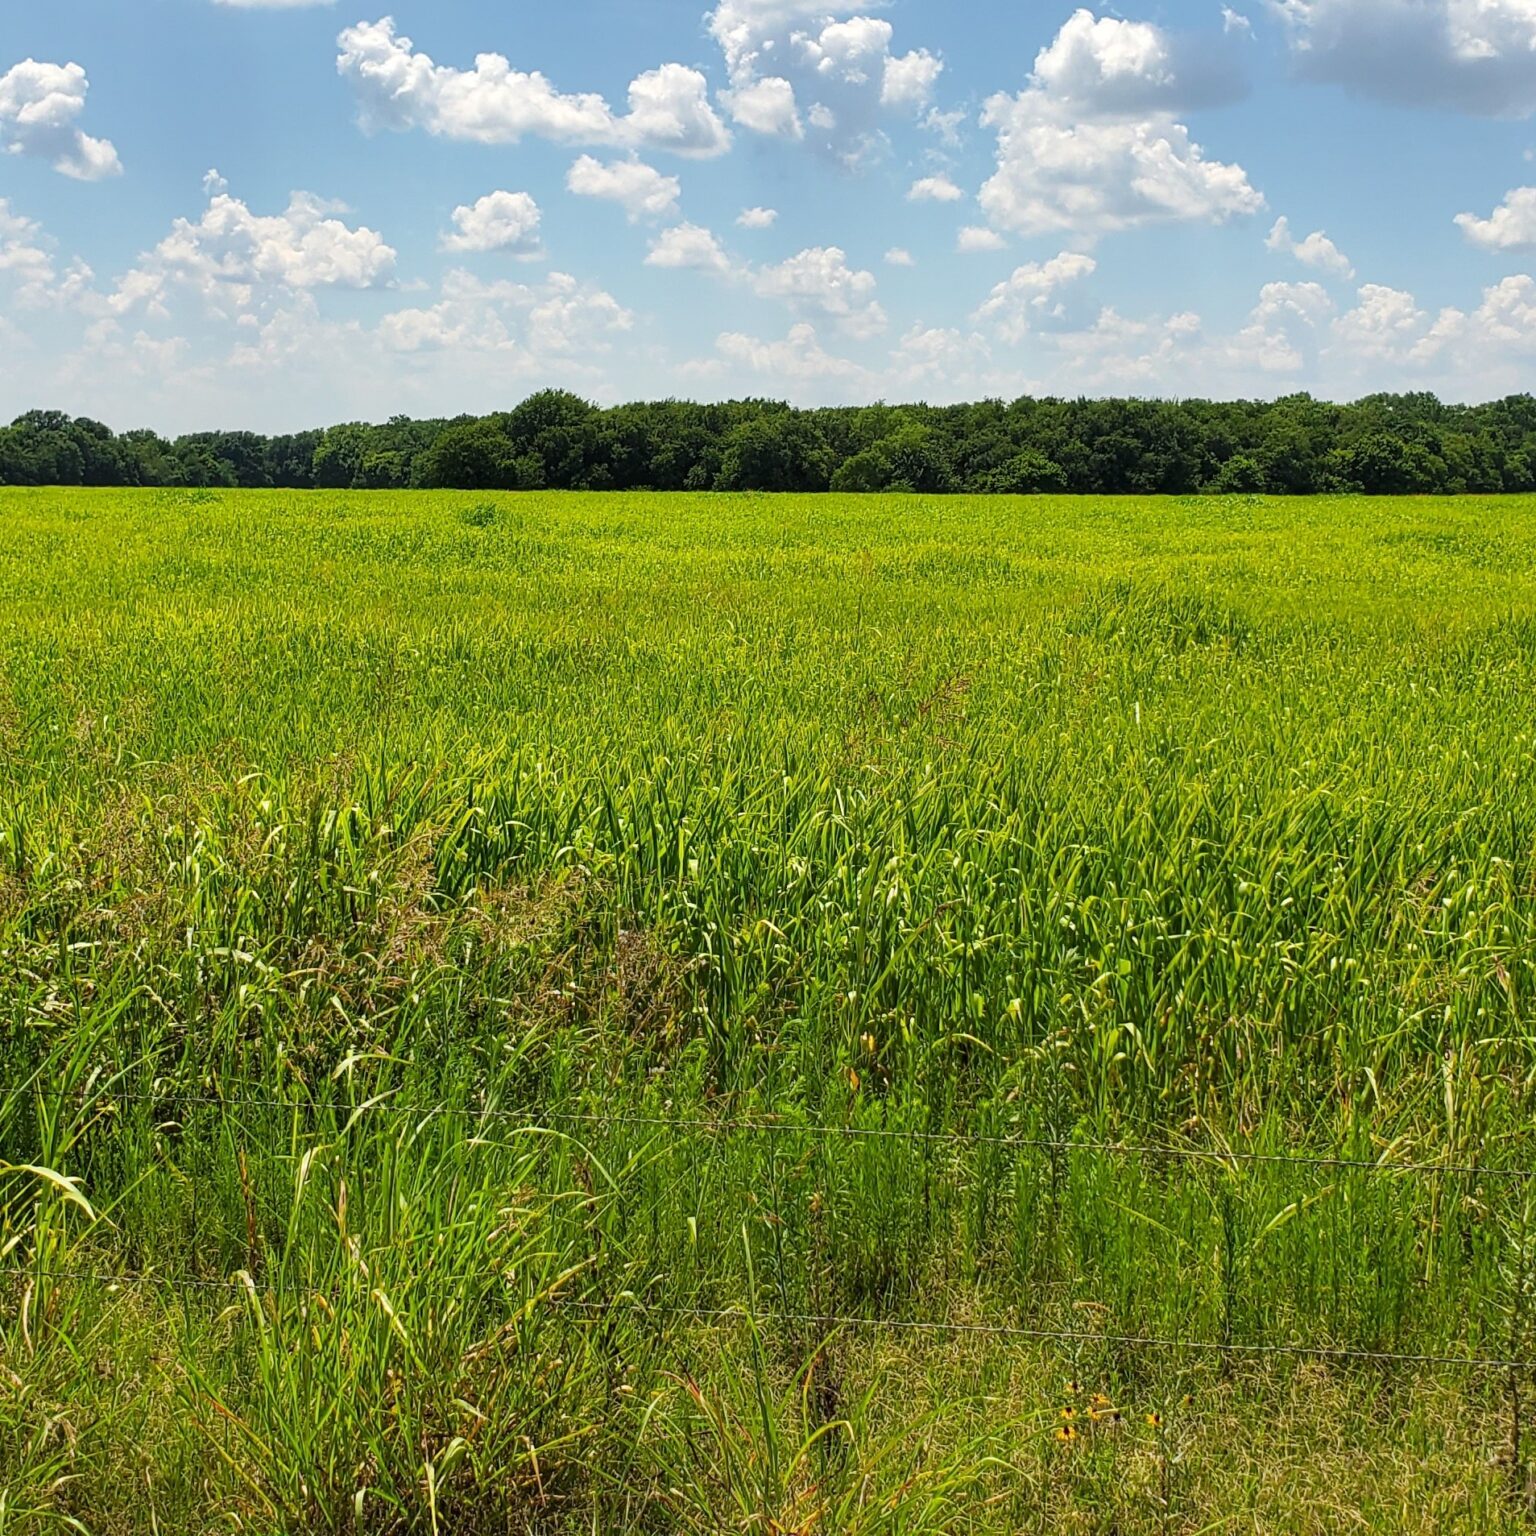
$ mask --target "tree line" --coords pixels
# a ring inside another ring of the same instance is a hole
[[[568,392],[546,389],[504,413],[426,420],[397,416],[382,424],[353,423],[277,436],[231,431],[193,433],[171,440],[145,429],[116,434],[99,422],[52,411],[29,411],[0,432],[0,484],[335,489],[890,491],[933,493],[1487,493],[1536,491],[1536,398],[1527,393],[1476,406],[1445,404],[1429,393],[1377,394],[1343,405],[1299,394],[1269,402],[1027,398],[942,407],[886,404],[804,410],[766,399],[703,404],[671,400],[600,408]]]

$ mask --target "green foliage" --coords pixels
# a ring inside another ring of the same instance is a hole
[[[501,424],[493,420],[462,422],[448,427],[425,453],[419,473],[423,485],[471,490],[508,490],[518,488],[523,470],[517,459],[512,442]]]
[[[838,1532],[1283,1531],[1499,1532],[1526,1530],[1527,1374],[1252,1353],[1295,1346],[1487,1358],[1531,1349],[1531,1195],[1515,1171],[1536,1167],[1536,793],[1529,702],[1536,684],[1536,503],[1529,499],[780,497],[240,492],[190,488],[0,492],[0,1526],[3,1530]],[[556,400],[519,441],[496,420],[493,462],[514,469],[589,420]],[[1369,404],[1380,431],[1438,431],[1444,421],[1422,400]],[[816,452],[769,447],[722,410],[714,425],[768,468]],[[897,411],[837,440],[855,458],[909,432]],[[1010,407],[993,407],[971,472],[1000,472]]]
[[[518,480],[525,489],[586,489],[598,460],[597,409],[569,392],[550,390],[531,396],[505,418],[505,428],[519,465]]]
[[[720,468],[715,483],[717,489],[731,491],[813,492],[827,489],[834,459],[816,424],[803,415],[785,410],[756,416],[735,426],[724,439]]]
[[[321,488],[350,488],[359,474],[367,451],[368,428],[352,424],[332,428],[325,432],[314,452],[312,484]]]
[[[1283,495],[1346,491],[1369,494],[1526,492],[1536,487],[1536,400],[1522,395],[1480,406],[1445,405],[1430,395],[1372,396],[1346,407],[1300,395],[1262,402],[1025,399],[943,407],[879,405],[797,412],[780,401],[746,400],[717,405],[667,401],[600,409],[568,392],[545,389],[507,412],[449,422],[396,417],[381,425],[355,423],[270,439],[239,432],[198,433],[169,442],[146,430],[115,437],[102,425],[52,412],[31,412],[0,432],[0,484],[158,485],[354,489],[724,490],[1043,494],[1187,494],[1199,489]]]
[[[943,492],[953,489],[953,478],[941,445],[932,429],[913,423],[904,426],[843,463],[832,477],[831,489],[835,491],[861,491]]]
[[[1210,487],[1215,493],[1262,493],[1269,487],[1263,465],[1249,455],[1236,454],[1226,461]]]
[[[1067,489],[1066,476],[1059,466],[1036,450],[1028,449],[1016,454],[985,474],[982,488],[992,494],[1024,494],[1059,493]]]

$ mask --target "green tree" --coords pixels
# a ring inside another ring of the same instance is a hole
[[[1210,490],[1218,494],[1235,493],[1258,493],[1268,489],[1264,468],[1255,458],[1246,454],[1235,454],[1224,463],[1210,486]]]
[[[404,488],[410,484],[410,467],[405,455],[398,451],[371,449],[365,453],[353,482],[355,488],[376,490]]]
[[[367,428],[360,424],[346,424],[328,429],[314,452],[312,464],[314,483],[319,488],[348,489],[356,482],[367,447]]]
[[[806,492],[827,490],[833,470],[833,456],[820,431],[807,416],[786,410],[761,415],[735,426],[726,438],[716,483],[716,489],[786,492]]]
[[[1024,449],[988,473],[978,488],[992,494],[1035,494],[1060,492],[1066,489],[1066,475],[1060,466],[1035,449]]]
[[[502,425],[518,460],[538,459],[537,483],[551,488],[566,489],[585,488],[597,460],[598,431],[596,407],[570,392],[552,389],[531,395],[504,418]]]
[[[1336,449],[1330,456],[1330,466],[1340,481],[1352,489],[1370,494],[1404,494],[1429,492],[1438,489],[1444,478],[1444,464],[1420,444],[1409,444],[1391,433],[1373,430],[1346,448]]]
[[[943,492],[953,489],[954,477],[943,454],[941,441],[936,433],[924,425],[909,422],[890,435],[844,462],[833,475],[830,488],[841,491]]]
[[[507,434],[493,419],[461,422],[447,428],[424,455],[421,478],[427,486],[475,490],[506,490],[522,488],[522,473]]]

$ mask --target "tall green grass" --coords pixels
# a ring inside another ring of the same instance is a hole
[[[0,492],[0,1410],[0,1530],[1175,1531],[1331,1529],[1344,1506],[1369,1530],[1522,1530],[1531,1506],[1528,1373],[1372,1357],[1527,1360],[1534,1356],[1536,832],[1530,705],[1536,672],[1536,504],[1523,501],[1347,502],[520,497]]]

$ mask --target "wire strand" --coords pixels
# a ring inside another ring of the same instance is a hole
[[[952,1337],[977,1337],[1192,1352],[1227,1357],[1329,1360],[1398,1367],[1447,1368],[1502,1372],[1536,1372],[1536,1360],[1444,1353],[1384,1351],[1345,1346],[1216,1341],[1143,1334],[1060,1329],[998,1323],[975,1323],[887,1318],[849,1314],[805,1312],[751,1312],[744,1308],[706,1308],[620,1300],[602,1303],[546,1296],[538,1304],[552,1310],[605,1319],[617,1313],[715,1323],[744,1321],[834,1329],[868,1329]],[[322,1293],[318,1285],[276,1285],[238,1279],[175,1278],[152,1274],[128,1275],[86,1270],[45,1269],[46,1279],[115,1286],[160,1285],[176,1290],[283,1296],[312,1296]],[[487,1279],[486,1270],[465,1274],[452,1273],[431,1277],[445,1284]],[[34,1278],[29,1270],[11,1269],[13,1279]]]
[[[338,1101],[219,1096],[171,1091],[153,1094],[88,1089],[83,1096],[127,1103],[317,1113],[349,1117],[379,1111],[423,1120],[435,1117],[514,1122],[526,1128],[540,1129],[540,1121],[662,1130],[675,1134],[807,1135],[854,1140],[897,1140],[915,1143],[1068,1153],[1078,1152],[1129,1158],[1259,1166],[1290,1166],[1387,1175],[1527,1180],[1536,1175],[1536,1168],[1427,1161],[1395,1162],[1340,1156],[1275,1153],[1140,1143],[846,1125],[757,1118],[690,1118],[537,1108],[518,1110],[441,1104],[426,1106],[396,1104],[383,1095],[353,1104]],[[71,1090],[36,1086],[36,1093],[61,1100],[73,1096]]]

